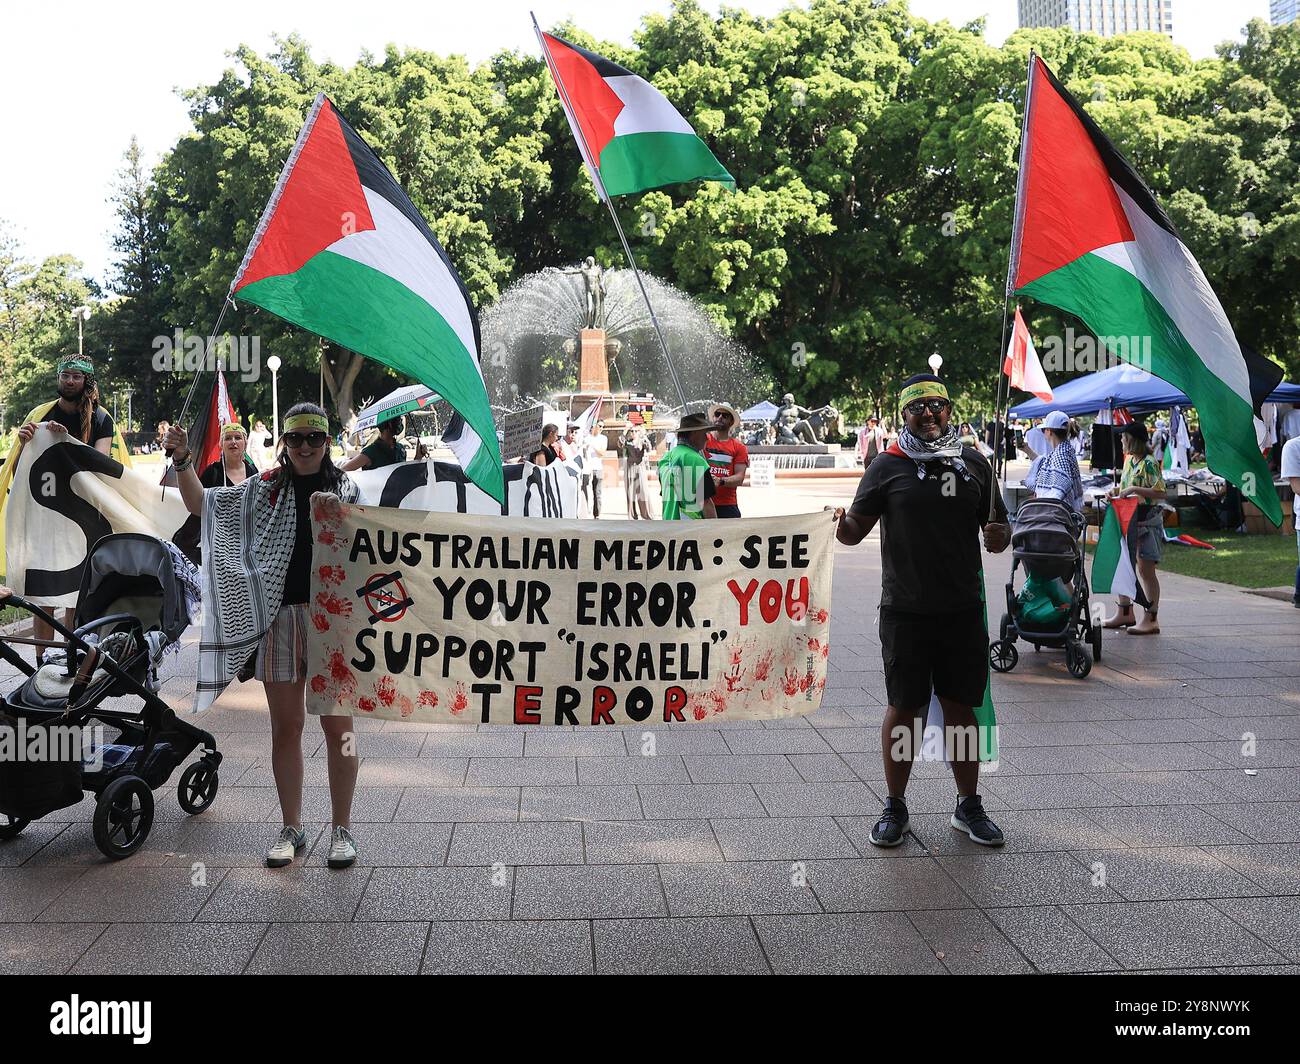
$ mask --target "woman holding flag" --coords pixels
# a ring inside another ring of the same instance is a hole
[[[1105,621],[1104,627],[1111,629],[1125,628],[1135,635],[1158,634],[1160,630],[1157,619],[1160,595],[1157,568],[1162,556],[1164,517],[1151,503],[1165,501],[1166,490],[1160,465],[1151,455],[1147,430],[1140,421],[1128,423],[1121,431],[1125,460],[1119,484],[1112,488],[1112,495],[1119,498],[1136,497],[1144,500],[1132,518],[1139,524],[1139,532],[1136,565],[1136,575],[1149,602],[1143,620],[1139,623],[1136,619],[1132,600],[1123,595],[1118,596],[1117,613]]]
[[[311,403],[298,403],[287,412],[283,424],[282,447],[276,468],[238,484],[205,489],[194,471],[186,432],[178,426],[170,427],[165,443],[173,452],[179,488],[190,513],[201,516],[205,611],[213,612],[217,635],[211,641],[205,616],[205,643],[216,643],[207,653],[217,658],[214,678],[205,682],[205,662],[200,662],[200,686],[219,690],[251,661],[254,677],[264,682],[271,721],[273,772],[284,824],[266,856],[267,867],[286,867],[307,843],[301,815],[304,766],[301,739],[306,717],[307,635],[312,550],[311,497],[314,492],[329,492],[350,503],[357,499],[356,485],[329,459],[329,424],[323,408]],[[326,739],[333,828],[327,865],[344,869],[356,861],[356,847],[350,831],[350,813],[359,765],[351,716],[329,715],[319,717]],[[235,613],[269,619],[269,625],[253,640],[235,638],[221,622]]]

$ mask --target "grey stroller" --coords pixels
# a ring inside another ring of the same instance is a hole
[[[999,637],[990,644],[990,666],[997,672],[1010,672],[1018,662],[1017,637],[1026,640],[1038,651],[1044,646],[1064,649],[1069,673],[1080,680],[1088,675],[1094,661],[1101,661],[1102,630],[1090,614],[1088,582],[1081,543],[1083,520],[1068,504],[1056,499],[1030,499],[1019,508],[1012,534],[1013,563],[1006,589],[1007,612],[1002,617]],[[1034,600],[1042,609],[1026,609],[1026,599],[1015,592],[1015,576],[1018,567],[1025,569],[1027,589],[1040,593]]]
[[[164,651],[175,643],[191,623],[186,596],[175,566],[180,565],[164,540],[130,533],[104,536],[95,545],[85,563],[72,632],[47,611],[12,593],[3,602],[43,618],[67,643],[15,637],[0,640],[0,657],[27,676],[14,691],[0,698],[0,727],[27,736],[44,729],[46,749],[60,753],[38,760],[0,760],[0,842],[16,837],[30,821],[79,802],[86,790],[98,797],[92,827],[96,844],[105,855],[116,860],[133,854],[146,840],[154,820],[154,792],[200,744],[204,755],[182,773],[177,792],[181,809],[192,815],[205,811],[216,797],[221,756],[212,735],[178,718],[158,694],[157,665]],[[21,657],[10,643],[22,643],[61,650],[38,669]],[[85,738],[90,722],[98,722],[119,731],[114,741],[87,744]],[[104,702],[120,697],[137,698],[144,704],[134,709],[109,709]],[[80,741],[70,744],[66,739],[73,728]]]

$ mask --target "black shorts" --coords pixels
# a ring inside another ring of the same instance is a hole
[[[715,504],[715,510],[718,518],[741,518],[741,513],[738,504]]]
[[[889,703],[896,708],[910,711],[929,706],[931,691],[958,704],[974,707],[982,704],[989,671],[989,643],[982,607],[943,614],[916,614],[897,611],[881,606],[879,616],[879,629]]]

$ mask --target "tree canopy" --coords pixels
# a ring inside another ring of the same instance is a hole
[[[752,351],[779,391],[793,390],[804,403],[836,402],[855,414],[888,402],[898,382],[937,351],[957,392],[988,410],[996,384],[1027,56],[1035,48],[1149,182],[1205,269],[1242,341],[1300,373],[1300,27],[1251,22],[1244,39],[1199,62],[1158,33],[1101,38],[1060,29],[1020,30],[998,48],[984,42],[980,24],[931,23],[910,13],[904,0],[816,0],[768,19],[727,7],[715,18],[692,0],[678,0],[670,14],[647,16],[629,46],[594,39],[568,23],[554,31],[647,77],[679,108],[738,182],[734,193],[715,185],[674,187],[624,199],[618,209],[641,265],[700,300],[721,329]],[[473,67],[463,57],[392,48],[345,67],[315,62],[306,41],[289,36],[266,56],[241,46],[218,82],[186,91],[192,127],[148,174],[130,149],[116,196],[120,224],[114,299],[97,318],[95,342],[112,346],[113,369],[134,374],[151,358],[150,337],[210,328],[314,94],[324,91],[392,169],[445,247],[481,309],[524,273],[594,255],[607,266],[623,264],[616,236],[589,183],[546,70],[537,54],[507,51]],[[64,309],[97,296],[66,257],[29,267],[10,238],[0,241],[3,394],[22,406],[35,368],[76,335]],[[224,327],[261,338],[261,355],[279,354],[286,396],[315,396],[320,363],[336,412],[346,418],[357,396],[379,394],[398,383],[384,368],[327,345],[255,308],[238,308]],[[152,375],[158,416],[174,416],[186,375]],[[269,379],[231,384],[241,409],[269,410]],[[1080,325],[1032,303],[1025,316],[1040,335]]]

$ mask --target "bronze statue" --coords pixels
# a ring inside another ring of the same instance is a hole
[[[580,267],[560,271],[567,275],[581,275],[585,283],[586,311],[586,328],[604,330],[606,326],[605,303],[606,290],[603,279],[603,269],[595,260],[593,256],[588,256]]]
[[[786,393],[782,399],[782,404],[770,424],[775,433],[774,443],[778,445],[823,444],[833,434],[843,434],[843,429],[839,414],[835,407],[827,405],[811,411],[796,404],[792,393]]]
[[[775,443],[779,445],[814,444],[818,442],[815,432],[807,419],[812,412],[796,404],[792,393],[787,393],[783,396],[782,403],[773,420],[777,435]]]

